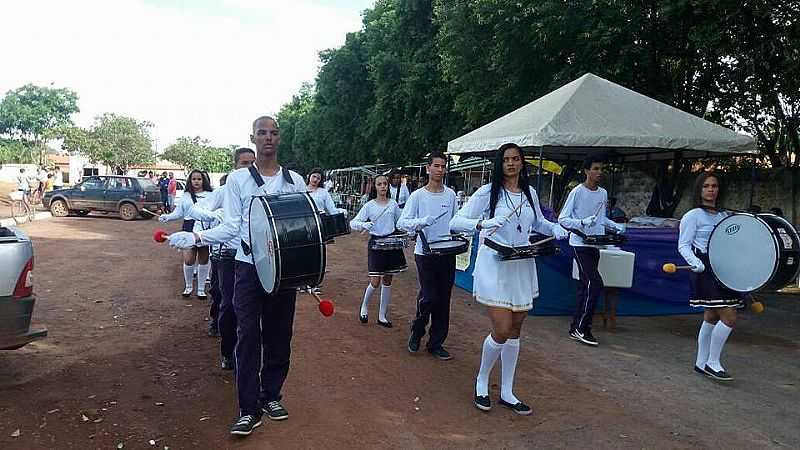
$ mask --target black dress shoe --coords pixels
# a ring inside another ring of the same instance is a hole
[[[694,366],[693,368],[696,373],[701,374],[707,376],[709,376],[709,374],[699,367],[698,366]]]
[[[704,371],[711,377],[716,380],[721,381],[731,381],[734,379],[724,370],[720,371],[716,371],[707,365],[704,367]]]
[[[533,413],[533,410],[527,405],[521,402],[517,402],[516,404],[512,404],[503,400],[504,399],[500,398],[499,404],[510,409],[516,413],[520,415],[529,415]]]
[[[359,319],[362,324],[366,324],[368,321],[368,316],[366,315],[361,315],[360,314]]]
[[[224,370],[233,370],[234,368],[232,358],[231,358],[223,356],[221,358],[221,369]]]
[[[392,328],[392,322],[390,321],[383,321],[379,320],[378,319],[377,324],[383,327],[390,328]]]
[[[484,411],[491,411],[491,403],[488,395],[486,396],[481,396],[475,395],[474,400],[474,404],[479,410]]]
[[[409,338],[408,345],[408,349],[409,353],[416,353],[419,351],[421,338],[415,336],[412,331],[412,333]]]

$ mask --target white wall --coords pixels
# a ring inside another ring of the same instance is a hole
[[[33,171],[38,171],[38,166],[34,164],[3,164],[0,168],[0,182],[12,183],[16,183],[20,168],[25,168],[26,172],[26,175]]]

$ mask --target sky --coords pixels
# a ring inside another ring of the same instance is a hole
[[[78,93],[81,112],[74,117],[76,125],[88,127],[99,114],[111,112],[155,123],[152,134],[159,152],[180,136],[202,136],[218,146],[248,146],[251,121],[260,115],[276,113],[299,89],[303,82],[313,82],[319,67],[318,51],[343,45],[347,33],[361,29],[361,11],[372,6],[375,0],[71,0],[0,1],[0,42],[4,43],[0,58],[0,94],[29,83],[70,88]]]

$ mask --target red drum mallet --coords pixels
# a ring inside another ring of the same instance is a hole
[[[333,302],[327,299],[323,299],[310,288],[302,290],[306,293],[312,296],[317,300],[318,304],[318,308],[321,314],[326,317],[330,317],[334,314],[335,306]]]
[[[153,234],[153,238],[155,242],[162,243],[166,241],[169,237],[169,235],[165,230],[161,229],[156,229]]]

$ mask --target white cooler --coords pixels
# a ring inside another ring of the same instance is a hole
[[[605,287],[629,288],[632,286],[635,257],[634,253],[625,251],[615,247],[609,247],[605,249],[600,249],[600,257],[598,267],[599,272],[602,278]],[[572,278],[578,280],[579,274],[577,263],[573,258],[573,263]]]

